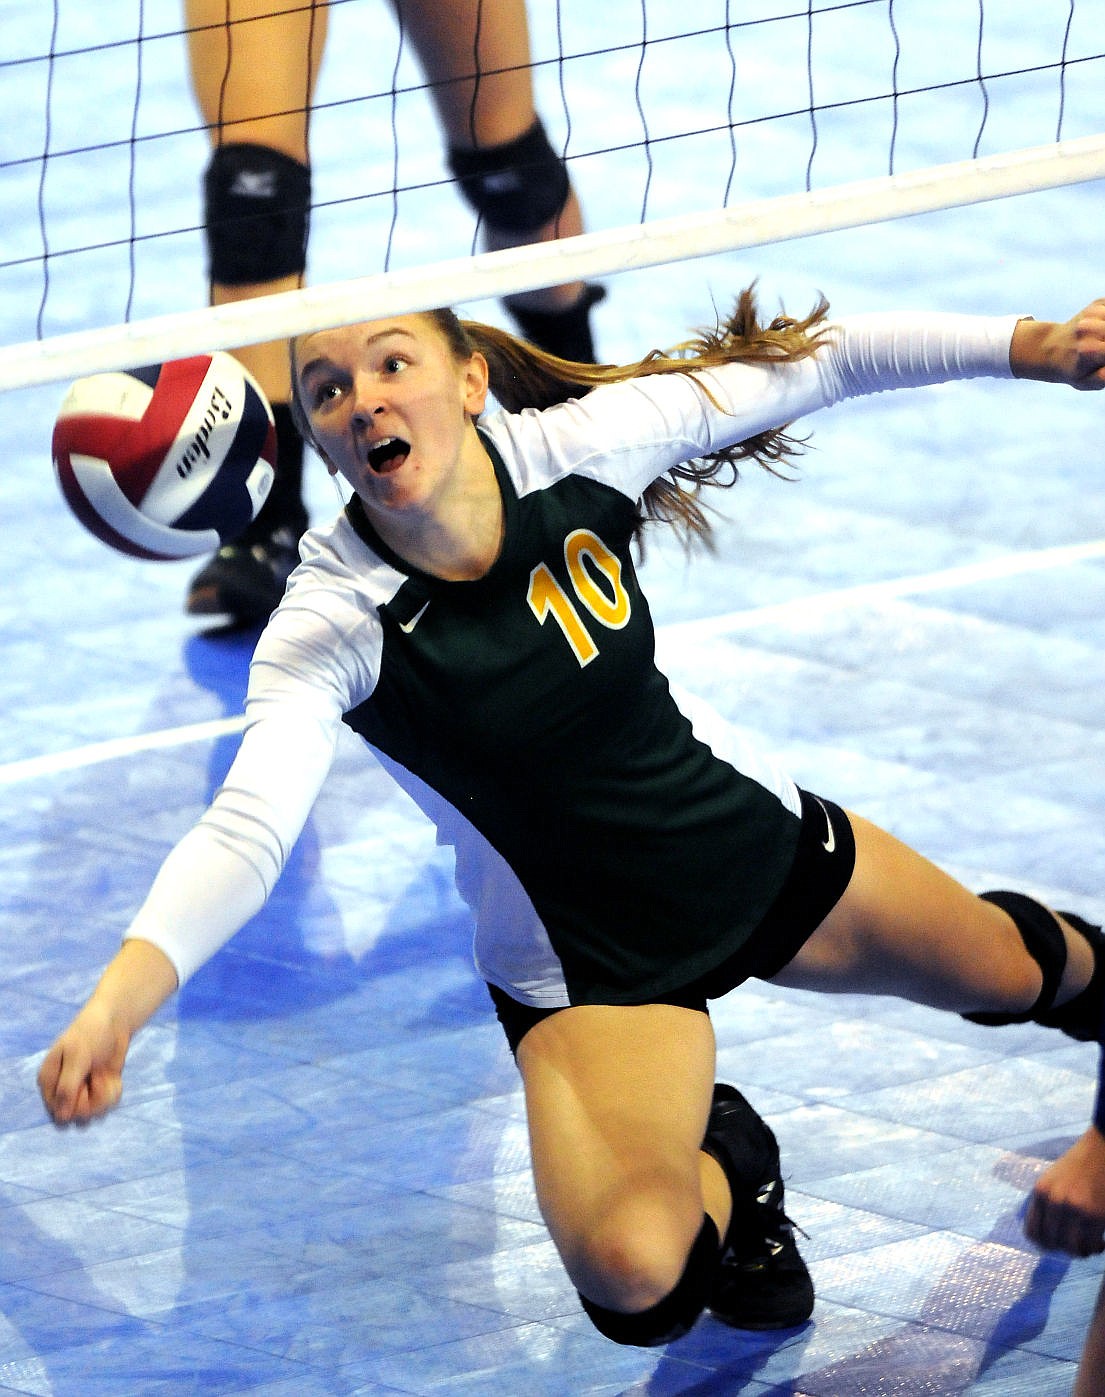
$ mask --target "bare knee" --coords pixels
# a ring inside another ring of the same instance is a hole
[[[579,1292],[597,1305],[629,1315],[647,1310],[664,1300],[677,1286],[685,1268],[688,1252],[702,1222],[701,1204],[680,1224],[669,1210],[651,1200],[630,1200],[615,1207],[570,1250],[561,1249],[568,1274]]]
[[[711,1219],[704,1215],[699,1231],[690,1249],[678,1281],[671,1290],[646,1309],[628,1312],[602,1306],[580,1293],[583,1308],[599,1332],[618,1343],[646,1347],[654,1347],[670,1343],[688,1333],[708,1304],[718,1263],[719,1241],[717,1230]]]

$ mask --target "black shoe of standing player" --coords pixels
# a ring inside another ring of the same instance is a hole
[[[304,447],[287,402],[273,402],[272,411],[277,444],[276,465],[272,487],[256,518],[237,538],[223,545],[190,581],[184,609],[189,615],[225,617],[230,625],[242,627],[263,624],[282,598],[289,575],[299,562],[298,544],[309,522],[302,495]]]
[[[736,1328],[764,1330],[791,1327],[804,1323],[812,1313],[814,1298],[812,1279],[794,1241],[795,1228],[783,1209],[784,1192],[778,1146],[773,1131],[736,1089],[721,1082],[714,1087],[714,1100],[702,1149],[718,1161],[727,1176],[733,1195],[732,1217],[722,1246],[721,1260],[708,1306],[715,1317]]]
[[[303,529],[292,524],[286,524],[260,534],[251,529],[234,542],[224,545],[191,580],[185,606],[187,614],[204,616],[223,615],[232,624],[242,626],[264,623],[282,598],[289,575],[299,561],[298,543]]]

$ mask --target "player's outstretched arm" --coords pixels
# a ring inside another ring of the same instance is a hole
[[[1010,350],[1010,364],[1015,377],[1067,384],[1081,390],[1105,390],[1105,297],[1095,301],[1066,322],[1022,320],[1015,327]]]
[[[86,1122],[109,1111],[118,1103],[122,1090],[122,1069],[132,1036],[177,988],[177,973],[164,953],[147,941],[128,940],[109,964],[89,1000],[47,1052],[37,1078],[45,1107],[57,1125]]]

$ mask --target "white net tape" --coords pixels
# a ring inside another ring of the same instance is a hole
[[[317,286],[223,306],[177,313],[0,348],[0,389],[57,381],[80,375],[301,334],[324,327],[493,297],[576,278],[584,279],[767,244],[1076,183],[1105,178],[1105,135],[838,186],[831,189],[739,204],[712,214],[690,215],[583,235],[575,238]]]

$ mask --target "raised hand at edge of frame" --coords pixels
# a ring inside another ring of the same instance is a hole
[[[1014,377],[1066,384],[1083,391],[1105,390],[1105,298],[1099,298],[1065,322],[1040,321],[1029,319],[1020,320],[1015,327],[1010,349],[1010,364]]]
[[[1105,1136],[1092,1124],[1077,1141],[1040,1176],[1033,1190],[1026,1212],[1024,1230],[1029,1240],[1044,1249],[1062,1251],[1081,1258],[1105,1252]]]

